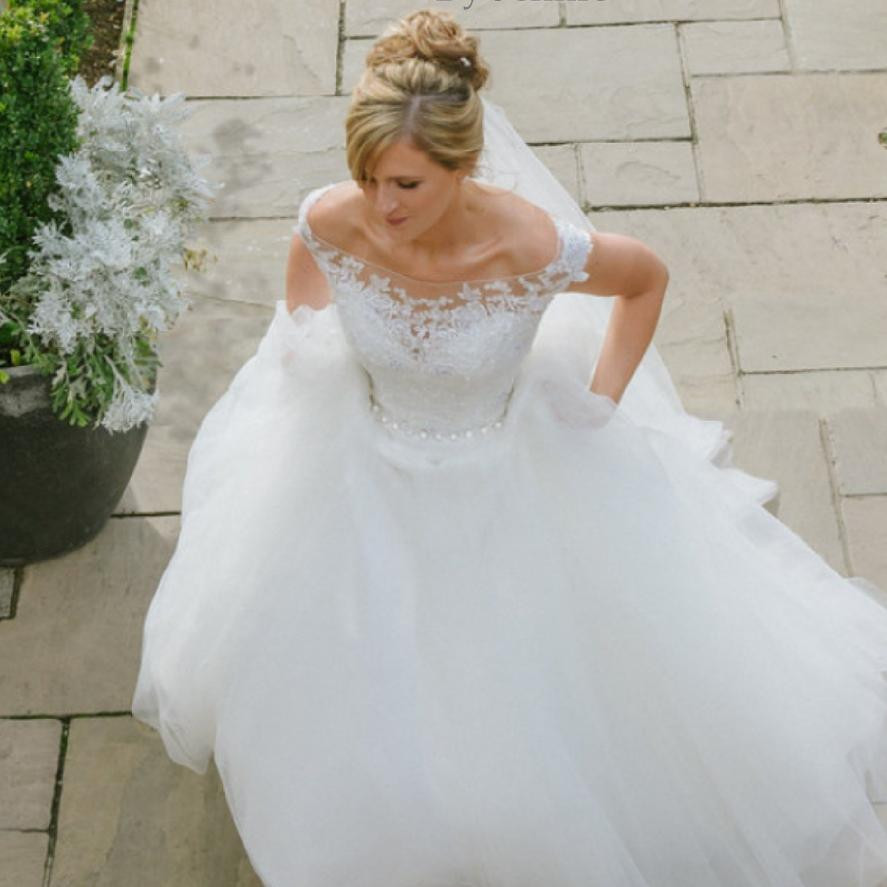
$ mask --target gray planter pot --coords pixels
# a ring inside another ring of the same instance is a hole
[[[105,524],[124,493],[142,449],[148,426],[147,422],[121,433],[111,433],[104,429],[80,428],[68,425],[52,413],[50,396],[51,378],[42,375],[32,366],[5,368],[12,378],[0,388],[0,566],[18,566],[61,555],[77,548],[94,538]]]

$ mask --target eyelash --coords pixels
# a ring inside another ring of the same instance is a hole
[[[400,188],[406,190],[412,190],[418,187],[419,183],[417,182],[412,182],[406,184],[402,183],[398,183]],[[367,184],[372,184],[374,183],[372,179],[367,181]]]

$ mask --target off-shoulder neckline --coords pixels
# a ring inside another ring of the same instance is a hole
[[[486,278],[466,278],[442,281],[433,281],[416,278],[375,263],[342,248],[318,236],[311,227],[308,221],[308,212],[317,199],[329,190],[347,180],[341,182],[331,182],[311,190],[304,199],[300,208],[298,228],[308,234],[310,238],[326,249],[340,254],[367,267],[401,279],[425,286],[443,286],[487,284],[520,280],[537,277],[548,272],[562,261],[564,256],[564,237],[561,220],[556,216],[542,209],[555,226],[557,244],[555,256],[541,268],[519,274]]]

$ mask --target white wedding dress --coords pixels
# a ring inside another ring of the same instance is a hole
[[[202,773],[214,757],[236,825],[257,875],[271,887],[873,887],[887,877],[887,835],[869,801],[887,798],[887,612],[863,580],[843,578],[763,506],[778,488],[731,465],[730,435],[721,422],[687,415],[651,349],[618,404],[587,389],[612,301],[569,292],[594,244],[590,232],[549,214],[558,234],[558,255],[537,273],[499,280],[428,284],[376,268],[318,238],[307,212],[333,184],[313,190],[299,208],[298,229],[334,292],[331,305],[288,312],[281,300],[261,344],[206,416],[188,457],[179,542],[148,610],[133,714],[159,731],[171,759]]]

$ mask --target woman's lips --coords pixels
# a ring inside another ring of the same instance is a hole
[[[398,219],[386,219],[387,223],[391,225],[398,225],[405,221],[407,217],[402,217]]]

